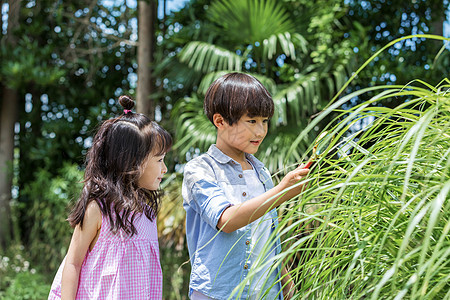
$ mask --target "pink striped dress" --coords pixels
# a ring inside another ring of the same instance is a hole
[[[110,300],[129,299],[162,299],[162,271],[161,271],[157,233],[156,220],[152,222],[143,214],[138,214],[133,223],[138,232],[131,237],[122,231],[115,234],[111,233],[109,220],[103,216],[99,237],[92,251],[88,251],[81,268],[77,295],[76,299],[106,299]],[[61,299],[61,277],[65,262],[65,258],[55,276],[48,299]]]

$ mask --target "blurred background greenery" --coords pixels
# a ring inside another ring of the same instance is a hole
[[[188,281],[190,269],[184,235],[184,215],[180,194],[183,164],[205,150],[214,140],[214,129],[202,113],[202,99],[207,88],[214,79],[229,71],[248,72],[257,77],[270,91],[276,104],[276,112],[270,126],[269,134],[257,155],[273,174],[301,159],[318,133],[335,117],[331,114],[320,121],[291,149],[299,134],[329,102],[358,68],[380,48],[402,36],[428,33],[448,37],[449,1],[339,0],[277,0],[105,1],[34,1],[2,0],[0,67],[0,245],[0,299],[45,299],[55,272],[67,250],[72,231],[65,219],[81,188],[84,155],[90,146],[93,132],[99,122],[120,113],[116,100],[120,94],[129,94],[137,99],[137,110],[147,114],[167,128],[175,136],[176,144],[166,160],[170,173],[163,183],[165,194],[158,220],[162,266],[164,275],[164,299],[187,299]],[[369,63],[345,89],[344,95],[375,85],[404,85],[416,78],[435,86],[450,74],[450,48],[439,41],[413,37],[395,43]],[[375,107],[395,107],[404,102],[404,97],[389,97],[370,104]],[[368,91],[354,97],[341,107],[345,110],[358,105],[375,95]],[[369,119],[362,119],[355,125],[359,128],[366,126]]]

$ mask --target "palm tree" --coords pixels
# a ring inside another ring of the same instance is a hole
[[[18,104],[19,100],[18,91],[13,87],[1,84],[0,86],[2,94],[0,104],[2,108],[0,116],[1,127],[0,134],[0,218],[0,249],[5,249],[11,239],[11,226],[10,207],[12,183],[12,169],[14,154],[14,125],[17,120],[19,106]],[[19,21],[21,1],[11,1],[9,4],[8,31],[6,37],[5,44],[14,48],[17,43],[17,38],[13,31],[18,27]]]
[[[215,131],[207,119],[202,113],[203,96],[212,81],[224,74],[233,71],[250,73],[260,80],[272,94],[276,107],[267,139],[257,156],[263,160],[272,172],[282,168],[287,164],[300,160],[302,152],[306,150],[318,127],[314,130],[299,143],[297,148],[287,156],[288,150],[300,131],[308,124],[310,117],[323,108],[327,101],[345,81],[347,72],[346,67],[338,58],[334,64],[315,63],[310,57],[313,49],[306,39],[297,31],[298,27],[289,8],[289,3],[285,4],[272,0],[263,1],[259,0],[246,1],[234,0],[228,1],[214,0],[206,12],[208,21],[207,25],[203,24],[201,30],[207,30],[208,34],[198,34],[202,39],[190,41],[182,48],[177,57],[181,63],[188,67],[190,82],[199,82],[194,93],[189,97],[179,100],[172,113],[176,126],[176,148],[183,161],[188,153],[198,148],[203,153],[215,139]]]

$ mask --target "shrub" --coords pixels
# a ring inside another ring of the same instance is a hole
[[[46,299],[50,290],[50,284],[45,279],[45,277],[38,273],[35,269],[30,267],[30,262],[24,258],[24,246],[13,246],[9,251],[11,255],[0,256],[0,278],[2,279],[0,282],[0,298],[5,300],[38,299]]]
[[[29,231],[27,235],[29,237],[25,245],[29,252],[29,256],[32,261],[40,264],[45,272],[55,272],[67,251],[71,237],[71,228],[66,219],[68,215],[71,201],[77,198],[82,188],[82,180],[83,172],[79,170],[76,165],[66,164],[60,169],[58,177],[51,177],[50,173],[45,170],[38,170],[36,180],[26,185],[20,197],[29,198],[32,203],[25,204],[21,202],[21,210],[27,223],[24,227]]]
[[[442,85],[435,87],[419,81],[417,85],[372,87],[345,96],[328,108],[341,114],[328,128],[329,146],[308,177],[309,188],[286,204],[278,232],[285,238],[278,262],[286,263],[297,289],[297,299],[424,299],[444,299],[449,297],[450,283],[450,158],[450,82],[446,79]],[[376,96],[349,110],[339,110],[342,104],[356,96],[360,96],[370,90],[379,92]],[[393,109],[377,106],[377,100],[403,96],[405,102]],[[368,127],[351,130],[352,126],[367,117],[372,121]],[[244,282],[237,290],[243,290]]]

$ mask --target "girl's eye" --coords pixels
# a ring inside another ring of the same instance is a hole
[[[265,123],[269,123],[269,119],[264,119],[263,122]]]
[[[256,120],[248,120],[248,122],[252,124],[256,123]]]

